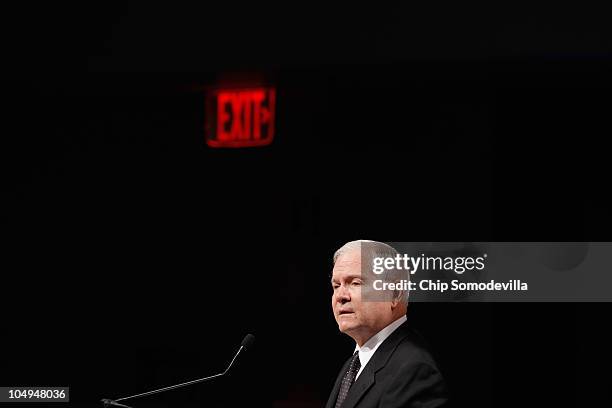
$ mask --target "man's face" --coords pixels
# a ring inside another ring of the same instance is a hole
[[[362,344],[392,321],[392,315],[391,302],[362,301],[362,290],[365,291],[371,285],[367,285],[361,273],[361,258],[359,249],[347,251],[337,259],[333,269],[332,280],[333,293],[332,298],[332,306],[335,318],[341,331],[356,340],[358,344]]]

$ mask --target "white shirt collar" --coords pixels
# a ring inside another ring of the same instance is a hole
[[[407,321],[407,317],[404,315],[387,326],[369,339],[362,347],[356,346],[355,351],[359,351],[359,358],[361,363],[361,367],[356,377],[357,378],[363,370],[379,346],[402,324]]]

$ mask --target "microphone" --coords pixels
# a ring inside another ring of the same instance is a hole
[[[241,348],[248,349],[254,344],[255,339],[254,335],[250,334],[247,334],[244,338],[241,343]]]
[[[127,408],[132,408],[117,402],[142,397],[175,389],[199,383],[223,376],[228,373],[234,362],[243,349],[246,350],[253,346],[255,339],[254,335],[250,334],[247,334],[242,341],[240,347],[225,370],[221,373],[174,385],[150,391],[125,397],[119,398],[115,400],[107,399],[100,400],[103,404],[104,408],[116,407]]]

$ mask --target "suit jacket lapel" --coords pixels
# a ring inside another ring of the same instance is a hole
[[[404,322],[381,344],[372,357],[368,365],[372,365],[374,371],[377,371],[384,367],[395,350],[402,340],[410,334],[410,329],[407,322]]]

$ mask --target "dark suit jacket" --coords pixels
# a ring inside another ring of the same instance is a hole
[[[407,321],[397,329],[381,344],[350,389],[342,408],[359,408],[374,407],[383,408],[406,407],[432,408],[446,405],[447,400],[445,383],[431,355],[426,349],[424,340],[408,326]],[[340,371],[325,408],[333,408],[338,394],[342,378],[349,367],[350,357]]]

